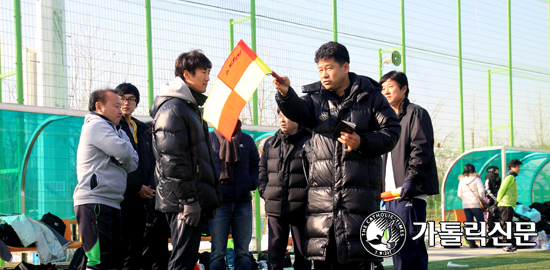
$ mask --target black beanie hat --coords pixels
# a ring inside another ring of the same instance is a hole
[[[496,166],[489,166],[487,169],[487,173],[494,173],[497,169],[498,171],[498,167]]]

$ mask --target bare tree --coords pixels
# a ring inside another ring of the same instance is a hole
[[[438,179],[442,180],[451,163],[459,154],[459,150],[451,147],[454,140],[457,128],[448,129],[449,128],[439,124],[440,120],[439,118],[441,110],[445,105],[447,101],[441,100],[436,104],[436,106],[430,114],[432,120],[432,124],[434,128],[435,145],[434,146],[434,153],[437,165]],[[428,196],[427,203],[427,219],[437,221],[442,219],[441,214],[441,195]],[[441,189],[441,181],[439,181],[439,189]]]
[[[541,90],[539,90],[538,93],[537,103],[530,107],[529,111],[533,124],[534,133],[535,137],[531,142],[531,147],[535,148],[550,149],[550,125],[549,108],[543,104]]]
[[[475,143],[475,135],[476,124],[478,117],[477,113],[476,112],[476,92],[474,92],[472,96],[472,104],[470,105],[465,105],[468,107],[472,109],[472,121],[470,129],[471,143],[471,149],[472,149],[476,148]]]
[[[69,44],[68,59],[69,95],[69,108],[81,110],[87,108],[87,101],[91,92],[97,88],[109,86],[112,82],[113,78],[113,72],[116,70],[125,70],[125,79],[128,79],[131,69],[131,56],[126,59],[120,59],[112,49],[111,44],[105,40],[105,36],[102,32],[101,21],[98,21],[94,27],[88,15],[80,22],[79,34],[70,36],[71,44]],[[128,65],[122,68],[117,68],[117,61]]]

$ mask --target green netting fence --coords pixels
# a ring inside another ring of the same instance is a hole
[[[523,162],[520,173],[516,179],[518,190],[518,202],[528,206],[535,202],[543,203],[550,200],[550,150],[507,147],[494,147],[488,148],[473,149],[461,155],[453,162],[443,180],[441,210],[444,218],[446,213],[452,212],[455,209],[462,209],[462,201],[457,195],[459,181],[458,176],[464,171],[464,165],[470,163],[474,165],[483,182],[485,182],[485,178],[487,167],[492,166],[497,166],[503,180],[507,171],[507,166],[508,162],[513,159],[518,159]]]
[[[76,172],[76,154],[80,137],[80,133],[86,111],[76,111],[44,108],[20,105],[0,104],[0,141],[2,145],[0,152],[0,213],[8,214],[24,212],[32,218],[39,219],[47,212],[51,212],[62,218],[75,219],[72,195],[77,183]],[[255,141],[259,141],[273,134],[276,129],[272,127],[253,126],[245,125],[242,130],[252,136]],[[139,117],[145,121],[151,121],[150,117]]]

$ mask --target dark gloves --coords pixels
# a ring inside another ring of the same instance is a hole
[[[411,181],[407,178],[406,178],[401,190],[400,197],[399,201],[406,200],[410,200],[415,196],[417,195],[417,185]]]
[[[184,205],[183,215],[182,219],[184,219],[186,224],[190,226],[197,227],[199,223],[201,214],[201,208],[198,201],[192,202],[194,203]]]

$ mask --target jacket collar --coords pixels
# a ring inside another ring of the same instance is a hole
[[[354,102],[358,102],[367,96],[370,92],[375,91],[381,91],[382,87],[379,83],[368,77],[358,75],[350,71],[348,74],[350,80],[351,88],[349,95],[342,101],[341,106],[346,107],[350,105]],[[307,94],[308,93],[319,93],[323,95],[326,99],[334,99],[330,94],[326,88],[319,81],[314,83],[302,86],[302,92]],[[322,92],[328,92],[325,94]]]
[[[406,114],[407,108],[410,103],[410,102],[406,96],[405,98],[402,102],[399,108],[398,113],[398,117],[400,121]]]
[[[101,118],[108,122],[108,123],[113,125],[116,129],[117,130],[119,130],[121,127],[120,122],[119,125],[115,125],[114,122],[113,122],[103,115],[100,114],[95,112],[90,112],[91,115],[99,116]]]
[[[139,120],[133,117],[130,118],[135,122],[137,126],[143,128],[147,128],[147,125]],[[121,123],[120,121],[119,125],[123,126],[123,124],[127,124],[126,119],[123,117],[122,116]]]
[[[507,174],[506,175],[506,176],[511,175],[515,177],[519,176],[518,175],[518,174],[511,170],[509,170]]]
[[[300,126],[297,132],[291,135],[287,135],[283,133],[280,129],[275,133],[272,145],[277,146],[285,140],[285,138],[292,144],[297,141],[303,136],[308,135],[306,134],[310,132],[306,129]]]

